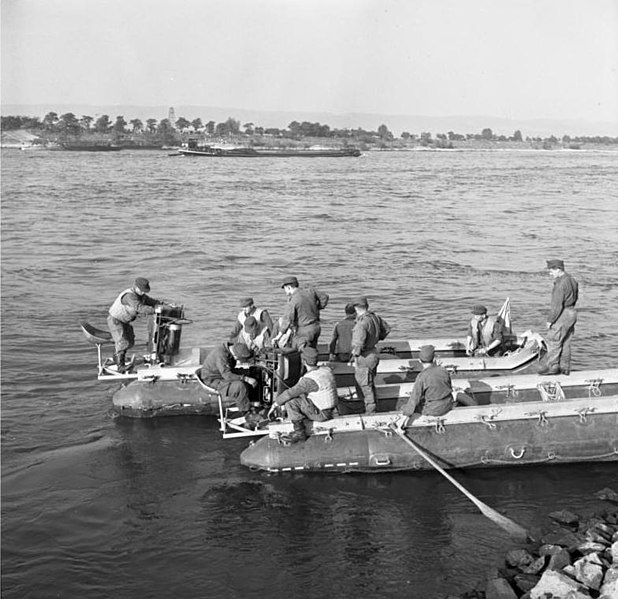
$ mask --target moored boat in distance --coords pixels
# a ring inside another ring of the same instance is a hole
[[[250,147],[240,147],[205,145],[198,145],[195,140],[191,140],[185,145],[178,149],[179,155],[190,156],[223,157],[343,157],[358,157],[362,154],[359,149],[346,147],[340,148],[317,147],[303,148],[296,148],[290,147],[280,148],[262,147],[258,148]]]
[[[62,149],[69,151],[105,152],[115,151],[119,151],[123,149],[121,146],[106,142],[67,142],[61,143]]]

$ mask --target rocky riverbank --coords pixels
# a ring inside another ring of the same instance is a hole
[[[513,549],[504,556],[504,566],[492,569],[476,589],[446,599],[618,599],[618,493],[607,488],[596,493],[595,497],[607,502],[608,507],[601,512],[585,517],[567,510],[556,511],[549,514],[552,527],[540,534],[538,541],[532,541],[524,548]]]

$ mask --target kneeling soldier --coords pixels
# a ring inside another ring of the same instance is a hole
[[[307,371],[297,384],[281,393],[270,408],[269,416],[279,407],[284,406],[294,428],[293,432],[282,440],[290,444],[305,440],[307,436],[304,426],[304,419],[322,422],[332,419],[338,400],[336,382],[332,370],[327,366],[317,366],[318,352],[314,347],[305,346],[302,351],[303,361],[306,367]]]

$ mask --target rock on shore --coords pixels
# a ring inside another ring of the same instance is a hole
[[[513,549],[505,554],[504,567],[492,570],[478,590],[469,591],[457,597],[450,597],[446,599],[618,599],[618,493],[607,488],[594,494],[597,498],[608,502],[608,508],[586,519],[565,509],[549,513],[553,528],[540,536],[539,541],[531,542],[524,549]]]

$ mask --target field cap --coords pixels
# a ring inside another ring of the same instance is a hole
[[[487,309],[485,306],[478,304],[480,305],[474,305],[472,309],[472,314],[475,315],[483,315],[487,313]]]
[[[309,346],[305,346],[302,350],[302,356],[305,363],[310,366],[316,366],[318,362],[318,350],[315,348]]]
[[[354,305],[353,303],[347,303],[344,310],[347,315],[355,314]]]
[[[421,362],[428,363],[432,362],[434,359],[435,351],[435,347],[432,345],[425,345],[420,348],[419,358]]]
[[[253,305],[255,303],[254,302],[253,298],[249,297],[245,297],[247,298],[242,298],[240,301],[240,307],[248,307]]]
[[[243,343],[238,342],[233,345],[233,351],[235,356],[240,360],[244,360],[250,358],[252,354],[248,347]]]
[[[297,285],[299,285],[298,279],[294,276],[288,276],[283,279],[281,286],[282,288],[287,285],[299,286]]]
[[[562,260],[556,259],[550,259],[552,260],[547,260],[547,269],[559,269],[563,270],[564,268],[564,263]]]
[[[134,283],[134,287],[135,287],[139,288],[142,292],[146,293],[150,292],[150,287],[149,282],[146,278],[139,277],[135,279]]]
[[[245,331],[250,332],[252,332],[258,325],[258,323],[255,317],[251,316],[247,318],[246,318],[244,322],[244,327]]]
[[[353,306],[358,306],[366,308],[368,308],[368,302],[367,297],[363,296],[358,296],[353,302]]]

